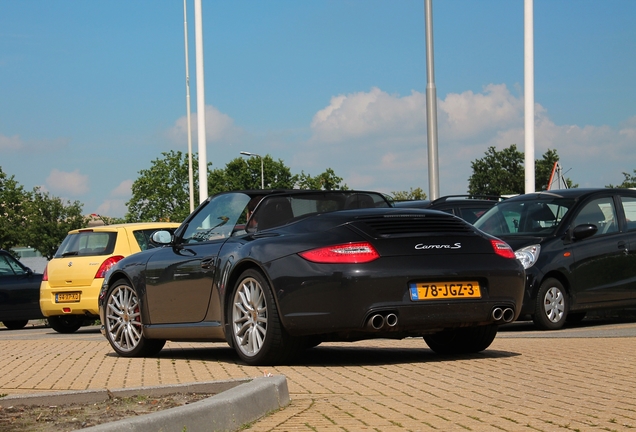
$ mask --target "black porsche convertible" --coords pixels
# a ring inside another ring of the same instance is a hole
[[[121,356],[150,356],[159,353],[167,340],[196,341],[227,341],[245,363],[252,365],[274,364],[290,361],[297,353],[326,341],[352,341],[374,338],[422,337],[433,351],[443,354],[475,353],[490,347],[499,325],[517,319],[521,305],[525,279],[524,269],[507,244],[480,231],[458,217],[439,211],[393,207],[382,193],[358,191],[257,190],[228,192],[210,197],[187,218],[173,235],[166,231],[156,231],[151,239],[161,246],[122,259],[106,276],[99,300],[102,331],[114,350]]]

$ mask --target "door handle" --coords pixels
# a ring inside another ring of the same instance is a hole
[[[621,241],[618,242],[618,249],[623,250],[623,253],[628,256],[629,252],[626,242],[621,240]]]

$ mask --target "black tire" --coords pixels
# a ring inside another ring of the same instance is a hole
[[[107,292],[104,304],[104,314],[105,318],[104,327],[106,338],[116,353],[124,357],[140,357],[153,356],[160,352],[166,343],[165,339],[149,339],[144,336],[138,296],[134,288],[126,280],[121,280],[112,285]]]
[[[303,347],[300,339],[290,337],[282,326],[272,292],[268,282],[261,273],[253,269],[249,269],[242,273],[233,289],[228,314],[232,342],[231,344],[243,362],[249,365],[271,365],[283,363],[288,361],[301,351]]]
[[[492,325],[473,327],[468,327],[448,329],[438,333],[424,336],[424,339],[430,349],[438,354],[447,355],[470,354],[480,352],[488,348],[496,337],[498,329],[498,325]]]
[[[61,316],[51,316],[47,318],[49,324],[56,332],[64,334],[68,334],[76,332],[84,323],[84,317],[80,315],[63,315]]]
[[[3,321],[4,326],[8,329],[11,330],[16,330],[24,328],[28,323],[28,320],[13,320],[11,321]]]
[[[557,279],[549,278],[542,283],[538,291],[533,319],[534,324],[540,329],[545,330],[554,330],[562,328],[566,321],[569,307],[569,301],[568,296],[562,284]]]

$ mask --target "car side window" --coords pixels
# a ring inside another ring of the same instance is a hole
[[[621,201],[627,223],[627,228],[626,226],[627,231],[636,231],[636,197],[620,196]]]
[[[605,197],[603,198],[595,199],[586,204],[575,218],[574,227],[583,224],[590,224],[595,225],[598,229],[595,236],[604,234],[617,232],[618,228],[615,209],[612,197]]]
[[[194,243],[224,239],[230,236],[239,218],[243,213],[247,205],[250,200],[250,196],[240,193],[231,193],[219,195],[214,197],[191,219],[187,222],[187,226],[181,237],[184,243]]]
[[[21,275],[26,273],[24,269],[12,259],[9,257],[4,255],[0,255],[0,276],[6,276]]]

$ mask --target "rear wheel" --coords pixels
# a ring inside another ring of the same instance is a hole
[[[231,330],[232,344],[240,358],[249,365],[277,364],[288,360],[303,347],[301,341],[289,336],[282,326],[272,292],[268,282],[260,272],[252,269],[245,271],[239,278],[234,288],[230,308]]]
[[[424,336],[424,339],[430,349],[439,354],[447,355],[468,354],[476,353],[484,350],[489,347],[497,335],[498,325],[486,325],[488,326],[469,327],[450,329],[445,330],[435,334]]]
[[[13,320],[11,321],[3,321],[4,326],[8,329],[11,330],[15,330],[24,328],[27,324],[29,320]]]
[[[135,290],[125,280],[119,280],[108,290],[104,307],[105,320],[104,325],[106,337],[113,349],[120,355],[126,357],[142,357],[155,355],[162,349],[167,341],[160,339],[148,339],[143,336],[139,299]]]
[[[76,332],[83,324],[85,318],[80,315],[63,315],[59,316],[51,316],[47,318],[50,327],[59,333],[67,334]]]
[[[562,328],[566,321],[569,306],[567,294],[562,284],[557,279],[549,278],[542,283],[538,291],[535,310],[533,317],[533,321],[537,327],[543,330],[554,330]]]

